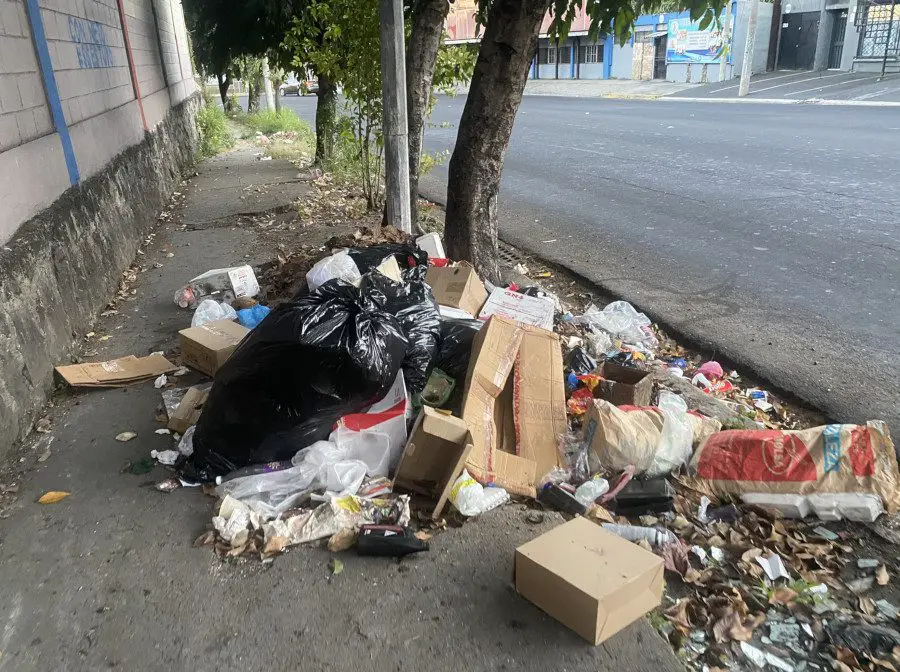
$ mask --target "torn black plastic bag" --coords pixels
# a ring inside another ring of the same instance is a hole
[[[427,265],[416,265],[403,271],[403,283],[396,283],[376,271],[371,271],[363,278],[363,284],[376,288],[388,298],[384,309],[397,318],[408,340],[409,344],[402,368],[407,389],[410,394],[418,394],[424,389],[434,364],[434,360],[440,337],[440,313],[431,289],[424,281]]]
[[[366,283],[359,289],[339,280],[331,280],[310,294],[279,306],[256,327],[218,371],[194,436],[194,452],[190,459],[198,477],[208,479],[250,464],[290,459],[299,450],[320,439],[326,439],[338,417],[364,409],[385,395],[395,380],[409,344],[397,318],[385,310],[386,295]]]
[[[434,360],[434,366],[438,368],[456,380],[458,389],[463,387],[467,373],[474,339],[484,323],[480,320],[470,319],[444,318],[441,322],[439,347]]]

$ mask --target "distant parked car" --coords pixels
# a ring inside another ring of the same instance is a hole
[[[317,79],[310,79],[303,82],[302,89],[302,95],[317,94],[319,90],[319,87]]]
[[[304,84],[295,79],[281,84],[280,89],[281,96],[294,95],[301,95],[301,90]]]

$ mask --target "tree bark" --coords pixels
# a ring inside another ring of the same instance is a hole
[[[535,50],[541,21],[552,0],[494,0],[488,15],[487,23],[459,128],[456,145],[449,164],[445,240],[450,258],[470,261],[481,274],[495,282],[499,280],[497,233],[497,205],[502,167],[516,114],[521,101],[532,55]]]
[[[248,108],[247,112],[250,113],[255,112],[259,110],[261,90],[261,82],[254,79],[251,79],[248,83]]]
[[[315,164],[321,166],[331,159],[333,152],[337,104],[335,83],[325,76],[318,74],[319,89],[317,95],[316,117],[315,121],[316,131],[316,145]]]
[[[227,94],[231,83],[230,74],[226,72],[223,78],[223,74],[217,74],[217,79],[220,96],[224,108],[227,113],[228,110],[228,99]]]
[[[275,110],[277,114],[281,113],[282,106],[280,86],[281,85],[274,87],[274,100]]]
[[[445,20],[449,9],[449,0],[418,0],[414,6],[411,31],[406,56],[409,172],[410,180],[411,212],[414,221],[418,219],[418,186],[420,171],[425,119],[431,94],[433,77]]]

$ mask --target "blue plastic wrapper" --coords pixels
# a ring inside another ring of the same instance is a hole
[[[257,304],[251,307],[237,311],[238,319],[240,324],[248,329],[252,329],[259,325],[271,311],[269,307],[259,304]]]

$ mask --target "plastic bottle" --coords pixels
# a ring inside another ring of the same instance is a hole
[[[623,538],[634,542],[645,540],[654,546],[660,546],[678,541],[674,534],[666,530],[660,530],[655,528],[607,523],[603,523],[602,527],[606,530]]]
[[[595,477],[579,485],[575,492],[575,498],[582,504],[587,506],[594,502],[599,497],[605,494],[609,491],[609,484],[607,480],[599,477]]]

